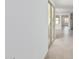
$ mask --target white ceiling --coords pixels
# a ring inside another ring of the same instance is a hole
[[[56,9],[56,13],[71,13],[73,10],[73,0],[53,0],[53,1],[55,4]]]
[[[59,8],[72,8],[73,6],[73,0],[53,0],[53,2],[54,2],[56,7]]]

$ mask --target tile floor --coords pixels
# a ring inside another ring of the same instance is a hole
[[[73,34],[71,30],[70,31],[68,27],[65,27],[64,30],[60,31],[59,30],[59,34],[57,31],[58,35],[57,33],[58,37],[57,35],[56,39],[49,49],[48,52],[48,53],[45,59],[73,59]]]

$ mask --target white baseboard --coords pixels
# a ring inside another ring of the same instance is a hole
[[[47,52],[46,50],[44,54],[43,53],[43,58],[41,59],[45,59],[45,58],[47,54],[48,50],[47,48]]]

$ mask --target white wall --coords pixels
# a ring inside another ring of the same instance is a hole
[[[58,15],[62,15],[60,16],[65,15],[70,15],[70,13],[60,13],[62,12],[59,13],[55,12],[57,16]]]
[[[46,52],[47,52],[48,46],[48,20],[47,16],[48,18],[47,11],[48,1],[46,0],[5,0],[6,2],[6,21],[5,19],[6,23],[6,41],[5,39],[6,43],[6,58],[4,59],[13,59],[14,56],[15,58],[16,59],[43,59]]]

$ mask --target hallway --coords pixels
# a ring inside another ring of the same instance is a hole
[[[70,31],[68,27],[63,27],[65,28],[61,31],[59,31],[61,30],[57,31],[57,35],[58,35],[56,38],[56,39],[49,49],[46,59],[73,59],[73,34],[71,30]]]

